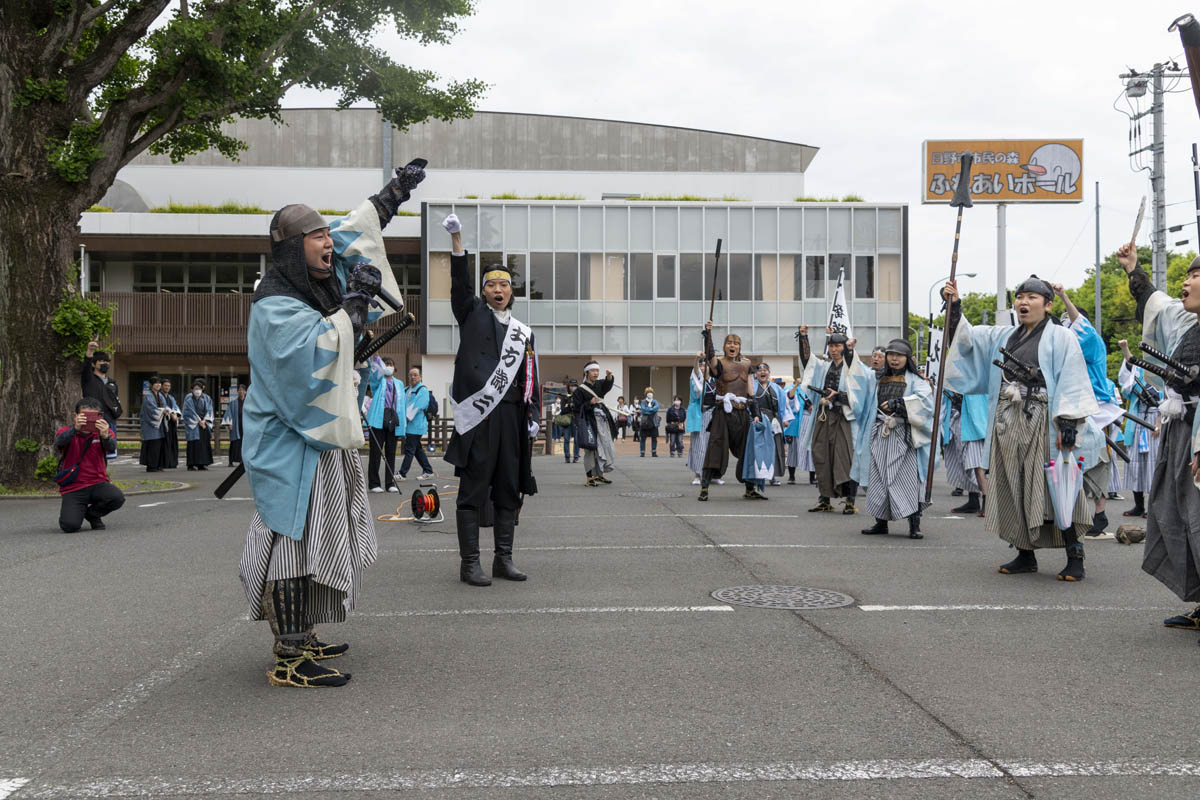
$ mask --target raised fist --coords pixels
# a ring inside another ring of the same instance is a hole
[[[347,291],[351,293],[362,293],[373,299],[380,290],[382,282],[382,276],[378,268],[364,262],[355,266],[347,279]]]
[[[443,220],[442,225],[448,233],[452,235],[461,233],[462,229],[462,226],[460,221],[454,213],[450,214]]]
[[[411,163],[403,167],[397,167],[395,171],[395,176],[394,180],[398,188],[405,192],[409,192],[422,182],[426,176],[423,166],[413,163]]]

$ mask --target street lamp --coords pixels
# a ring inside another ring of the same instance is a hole
[[[932,295],[934,288],[950,279],[949,275],[937,280],[931,286],[928,293],[928,302],[929,314],[933,315],[932,304]],[[960,277],[972,278],[976,277],[978,273],[963,273]]]

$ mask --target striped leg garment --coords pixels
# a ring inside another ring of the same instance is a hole
[[[919,476],[917,452],[909,443],[908,425],[902,422],[890,430],[881,414],[873,425],[870,452],[871,463],[866,494],[868,512],[878,519],[891,520],[906,518],[919,510],[921,483]]]
[[[1154,436],[1148,431],[1139,427],[1136,431],[1133,443],[1128,449],[1131,462],[1126,466],[1124,488],[1128,490],[1147,493],[1151,491],[1153,477],[1160,447],[1161,438]],[[1153,424],[1157,421],[1158,413],[1157,409],[1149,409],[1145,414],[1147,420]]]
[[[815,470],[812,457],[811,449],[804,446],[817,415],[816,409],[810,409],[805,415],[801,423],[798,435],[795,440],[795,456],[793,460],[789,450],[788,465],[792,466],[794,461],[794,465],[801,472],[811,472]]]
[[[357,452],[352,450],[333,450],[321,452],[312,489],[304,534],[300,542],[270,531],[256,512],[251,521],[240,565],[240,576],[250,608],[250,617],[255,620],[264,620],[262,597],[268,581],[306,576],[311,577],[307,599],[309,624],[345,621],[347,611],[356,606],[363,570],[375,561],[377,549],[374,524],[367,501],[365,474]]]

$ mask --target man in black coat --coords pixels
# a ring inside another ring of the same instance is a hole
[[[456,499],[456,519],[461,561],[460,579],[474,586],[487,586],[492,582],[481,570],[479,547],[480,514],[490,502],[495,510],[493,576],[521,582],[528,577],[511,562],[516,516],[525,496],[537,493],[531,469],[532,437],[536,436],[540,414],[540,394],[531,329],[511,315],[512,297],[511,275],[504,265],[484,265],[480,296],[475,293],[468,257],[462,245],[461,222],[451,213],[442,224],[451,235],[451,307],[461,331],[451,390],[455,426],[444,459],[454,466],[461,483]]]
[[[82,364],[81,377],[82,396],[99,401],[101,412],[115,434],[115,425],[123,413],[116,382],[107,376],[112,361],[105,351],[98,351],[99,344],[95,341],[90,341],[87,346],[87,352]]]

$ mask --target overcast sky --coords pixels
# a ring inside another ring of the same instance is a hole
[[[1140,197],[1150,191],[1148,173],[1130,170],[1127,118],[1112,108],[1123,87],[1118,74],[1175,58],[1184,67],[1179,35],[1166,30],[1175,16],[1198,8],[1163,2],[906,2],[760,2],[628,0],[479,0],[477,14],[462,21],[462,33],[446,46],[423,49],[383,31],[376,38],[397,60],[451,78],[480,78],[491,85],[480,109],[593,117],[701,128],[806,143],[820,148],[805,178],[807,195],[860,194],[867,200],[910,204],[910,308],[925,311],[930,284],[949,271],[955,212],[944,206],[921,206],[921,142],[928,138],[1084,138],[1083,204],[1008,207],[1008,286],[1031,273],[1077,286],[1095,257],[1094,182],[1100,181],[1102,248],[1106,254],[1130,236]],[[1194,223],[1168,238],[1168,247],[1196,235],[1189,145],[1200,140],[1200,121],[1190,90],[1166,96],[1167,224]],[[963,291],[995,289],[996,215],[994,206],[980,205],[965,211],[959,269],[979,276],[959,283]],[[299,89],[288,96],[287,105],[329,105],[334,98]],[[1149,209],[1138,243],[1149,245]],[[1149,144],[1148,117],[1141,131]]]

